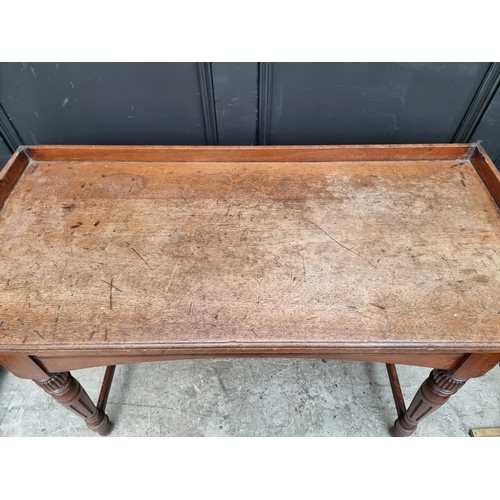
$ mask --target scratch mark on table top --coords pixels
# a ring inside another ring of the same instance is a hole
[[[180,259],[178,259],[173,269],[167,285],[165,288],[165,292],[164,290],[165,295],[167,294],[172,282],[174,276],[178,265],[180,263]]]
[[[53,338],[54,338],[57,327],[57,326],[59,319],[60,311],[61,307],[59,304],[57,311],[54,324],[53,334]]]
[[[100,318],[100,314],[98,314],[93,329],[89,338],[89,341],[91,341],[95,333],[97,332],[98,328],[98,322]]]
[[[377,308],[384,310],[387,308],[385,307],[375,303],[368,303],[371,305]]]
[[[61,282],[64,276],[64,273],[66,269],[68,262],[66,262],[62,271],[59,281]]]
[[[33,330],[35,334],[41,338],[45,341],[46,341],[45,337],[36,330]]]
[[[128,242],[127,245],[129,245],[131,249],[132,250],[136,253],[139,258],[145,263],[150,270],[152,270],[152,269],[146,260],[131,246],[130,245]]]
[[[309,222],[315,226],[321,231],[329,238],[338,245],[365,261],[372,267],[376,269],[378,268],[368,260],[353,250],[344,245],[338,241],[334,238],[320,226],[313,221],[306,219]]]

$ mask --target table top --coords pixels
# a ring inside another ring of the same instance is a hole
[[[0,226],[0,351],[44,349],[161,346],[349,346],[457,350],[498,350],[500,346],[500,213],[494,199],[500,200],[500,177],[488,158],[476,145],[423,145],[419,146],[272,147],[31,147],[20,150],[2,172]]]

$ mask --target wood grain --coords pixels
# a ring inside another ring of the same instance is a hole
[[[495,166],[484,150],[481,145],[478,144],[471,157],[471,163],[476,170],[479,176],[485,185],[498,206],[500,207],[500,174]]]
[[[467,378],[458,378],[451,374],[445,370],[434,369],[418,390],[407,411],[399,416],[391,430],[391,435],[395,437],[408,437],[415,431],[419,423],[438,409],[467,382]]]
[[[352,354],[336,353],[320,350],[309,352],[303,350],[289,351],[282,349],[276,349],[274,353],[261,348],[253,350],[245,349],[221,349],[205,348],[205,349],[166,353],[162,351],[154,350],[147,352],[137,350],[133,353],[127,354],[113,354],[106,352],[99,354],[83,353],[66,356],[41,355],[35,359],[48,372],[55,372],[120,364],[191,359],[238,358],[263,357],[268,358],[303,358],[359,361],[364,362],[379,362],[436,368],[451,368],[458,364],[463,356],[459,355],[410,355],[379,353],[368,354],[364,353]]]
[[[471,354],[463,358],[450,372],[453,377],[467,379],[481,376],[488,372],[500,362],[500,356],[499,352],[494,354]]]
[[[437,160],[468,159],[476,145],[466,144],[437,144],[411,145],[363,145],[341,146],[185,146],[57,146],[29,146],[29,156],[36,161],[92,161],[173,162],[282,162],[291,161],[296,162],[363,161]]]
[[[386,362],[399,414],[393,435],[411,435],[420,421],[444,403],[469,378],[483,375],[500,361],[500,300],[498,272],[500,265],[500,176],[480,146],[462,145],[275,147],[260,148],[39,146],[19,150],[2,173],[0,188],[0,316],[0,362],[16,376],[32,378],[57,400],[87,420],[89,427],[105,435],[112,429],[108,417],[94,406],[69,369],[171,359],[230,357],[309,357]],[[394,363],[434,367],[406,413]],[[98,408],[104,408],[114,367],[107,370]]]
[[[63,406],[85,420],[88,427],[92,430],[104,436],[109,434],[112,430],[113,426],[108,417],[101,408],[97,408],[79,382],[68,372],[50,374],[42,379],[35,379],[34,382]]]
[[[22,175],[30,160],[26,152],[26,147],[20,147],[5,166],[0,173],[0,209],[2,209],[12,190]]]
[[[394,364],[388,363],[387,362],[386,366],[395,404],[398,416],[398,417],[402,417],[406,412],[406,407],[403,393],[402,392],[396,367]]]
[[[48,373],[37,361],[33,360],[31,356],[20,354],[0,353],[0,365],[4,367],[17,376],[21,378],[39,379],[46,378]]]
[[[214,148],[34,147],[29,150],[33,159],[0,215],[0,350],[38,352],[71,349],[162,348],[191,347],[196,352],[253,347],[255,355],[285,348],[308,349],[410,350],[415,353],[495,352],[499,350],[500,302],[498,271],[500,264],[500,219],[498,209],[469,160],[471,145],[423,146],[252,148]]]

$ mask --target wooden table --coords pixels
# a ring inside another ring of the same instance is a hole
[[[399,415],[391,434],[409,436],[421,420],[440,406],[470,378],[483,375],[500,361],[500,216],[500,175],[479,145],[431,145],[282,147],[159,147],[41,146],[20,148],[0,174],[0,363],[18,377],[30,378],[61,403],[84,418],[91,429],[106,435],[112,427],[104,411],[115,364],[192,358],[249,357],[322,358],[386,362]],[[398,383],[395,363],[434,368],[406,411]],[[68,370],[109,365],[97,408]]]

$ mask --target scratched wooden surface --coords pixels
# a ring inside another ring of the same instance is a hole
[[[0,348],[43,349],[81,346],[200,345],[308,345],[400,347],[448,350],[500,348],[500,213],[468,159],[423,161],[265,162],[240,163],[200,162],[34,161],[29,165],[0,213]]]

